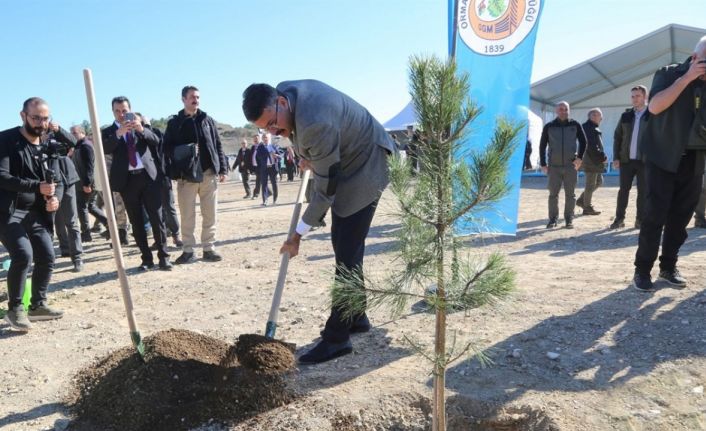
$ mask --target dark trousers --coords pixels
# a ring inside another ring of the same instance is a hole
[[[341,277],[340,266],[349,271],[358,271],[362,281],[363,277],[363,261],[365,249],[365,243],[378,201],[374,202],[348,217],[341,217],[332,212],[331,238],[335,257],[336,269],[336,277]],[[359,316],[349,319],[343,319],[343,310],[333,307],[321,336],[324,340],[335,343],[342,342],[348,339],[350,335],[349,331],[352,324]]]
[[[167,231],[172,235],[178,235],[180,231],[179,217],[175,207],[175,202],[173,189],[171,180],[165,179],[165,184],[160,188],[162,207],[162,215]]]
[[[254,171],[255,179],[255,184],[253,192],[253,197],[257,197],[259,195],[261,187],[261,176],[259,171],[256,167],[255,173]]]
[[[287,180],[288,182],[292,182],[294,178],[294,175],[295,167],[293,163],[289,164],[289,162],[286,166]]]
[[[99,223],[106,227],[107,227],[107,219],[103,210],[98,206],[97,201],[98,194],[94,189],[89,193],[85,193],[82,188],[77,190],[77,200],[76,198],[78,216],[81,233],[85,234],[90,232],[89,217],[88,218],[89,213],[94,216]]]
[[[278,191],[277,178],[278,172],[274,166],[270,166],[260,170],[260,180],[262,192],[262,199],[264,203],[271,193],[273,201],[276,201],[278,197]],[[272,188],[271,192],[270,194],[270,189],[268,185],[268,178]]]
[[[57,197],[60,201],[59,208],[55,214],[55,231],[58,238],[61,254],[67,254],[71,257],[72,261],[80,260],[83,250],[79,226],[77,218],[77,206],[76,185],[70,185],[63,188],[63,194]]]
[[[249,172],[246,170],[240,172],[242,182],[246,195],[246,196],[250,196],[251,190],[250,192],[249,177]]]
[[[144,170],[136,174],[128,174],[128,180],[124,191],[120,192],[129,220],[133,227],[133,235],[141,253],[142,263],[148,264],[153,263],[153,257],[148,243],[143,212],[143,205],[152,228],[154,239],[158,249],[158,257],[162,259],[168,257],[166,242],[166,228],[162,215],[161,192],[162,182],[152,180]]]
[[[661,237],[662,239],[662,253],[660,257],[660,270],[672,270],[676,267],[679,249],[688,236],[686,228],[694,212],[699,196],[702,180],[702,172],[695,172],[696,153],[692,151],[683,156],[677,172],[673,173],[663,170],[650,162],[645,164],[645,174],[647,189],[645,213],[641,223],[638,246],[635,258],[636,271],[645,274],[649,274],[657,257]]]
[[[564,210],[564,217],[566,222],[572,221],[574,213],[576,199],[575,196],[575,191],[578,175],[573,165],[566,166],[550,166],[548,170],[548,188],[549,192],[548,209],[549,219],[555,221],[557,220],[559,213],[558,199],[560,191],[563,185],[565,195]]]
[[[43,214],[35,210],[16,210],[12,216],[3,214],[0,223],[0,241],[7,250],[11,261],[7,276],[8,290],[8,309],[12,310],[21,305],[27,274],[32,262],[34,262],[34,269],[32,275],[32,291],[31,304],[35,305],[46,301],[47,290],[54,266],[54,253],[50,229],[47,225]]]
[[[619,175],[620,185],[618,193],[615,220],[624,220],[630,192],[634,178],[637,178],[637,210],[636,219],[641,221],[644,217],[645,203],[645,194],[643,190],[645,187],[645,166],[643,162],[638,160],[630,160],[628,163],[620,163]]]

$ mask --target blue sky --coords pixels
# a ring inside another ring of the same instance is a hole
[[[259,1],[223,0],[181,1],[0,0],[0,73],[5,95],[0,111],[0,130],[18,125],[22,101],[35,94],[48,100],[55,120],[66,126],[88,118],[82,73],[84,67],[92,68],[101,123],[111,122],[110,99],[117,95],[129,96],[135,109],[156,118],[171,115],[181,109],[180,88],[189,83],[201,89],[202,108],[219,121],[239,126],[245,123],[240,107],[242,90],[252,82],[276,83],[286,79],[315,78],[328,83],[354,97],[383,122],[398,112],[409,100],[407,85],[407,60],[411,54],[447,54],[446,0],[281,0]],[[534,82],[672,22],[706,28],[706,0],[673,0],[668,2],[652,0],[547,0],[539,26],[533,75]]]

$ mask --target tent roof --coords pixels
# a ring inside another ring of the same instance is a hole
[[[406,130],[407,126],[417,124],[417,116],[414,108],[411,101],[401,110],[401,111],[392,118],[383,124],[384,128],[389,131],[395,131]]]
[[[575,104],[651,75],[661,66],[682,61],[691,54],[698,40],[706,33],[704,29],[674,24],[670,24],[655,31],[537,82],[532,85],[530,94],[531,100],[544,104],[552,105],[561,100]]]

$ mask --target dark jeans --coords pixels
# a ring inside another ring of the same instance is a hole
[[[51,235],[43,214],[35,210],[16,210],[12,216],[2,214],[0,221],[0,241],[7,250],[11,261],[7,276],[8,290],[8,309],[12,310],[21,304],[28,270],[34,260],[34,269],[32,275],[32,291],[31,304],[35,305],[46,301],[47,290],[54,266],[54,253]]]
[[[294,178],[295,165],[293,164],[286,164],[287,181],[290,182],[292,182]]]
[[[621,163],[619,171],[620,187],[618,193],[615,220],[624,220],[630,192],[634,178],[637,178],[637,209],[636,220],[643,220],[645,207],[645,194],[643,190],[645,187],[645,165],[642,161],[636,160],[631,160],[627,163]]]
[[[167,231],[172,235],[178,235],[180,231],[179,217],[175,207],[175,202],[173,189],[171,180],[165,178],[165,183],[161,188],[162,213]]]
[[[276,201],[278,197],[278,193],[277,178],[278,172],[274,166],[270,166],[265,169],[260,169],[260,184],[262,191],[262,197],[263,203],[270,195],[270,189],[268,185],[268,179],[271,184],[272,188],[272,196],[274,201]]]
[[[80,225],[81,233],[85,234],[90,232],[89,217],[88,218],[89,213],[95,217],[97,221],[107,228],[107,219],[103,210],[98,206],[97,201],[98,194],[94,189],[89,193],[85,193],[80,185],[81,188],[77,190],[77,200],[76,198],[78,215]]]
[[[71,257],[72,261],[80,260],[83,250],[81,239],[80,231],[77,219],[77,210],[76,187],[74,184],[64,188],[63,195],[56,196],[60,201],[60,205],[55,215],[55,231],[57,235],[60,247],[61,254],[67,254]]]
[[[242,183],[247,196],[250,196],[251,192],[249,182],[249,172],[246,170],[240,172]]]
[[[378,201],[374,202],[348,217],[341,217],[332,212],[331,238],[334,251],[336,266],[336,275],[338,278],[341,274],[340,266],[352,271],[359,271],[361,280],[365,247],[365,243]],[[351,325],[358,318],[348,319],[343,318],[343,310],[333,307],[321,337],[325,340],[336,343],[345,341],[349,338]]]
[[[657,257],[661,237],[662,239],[662,253],[660,257],[660,270],[672,270],[676,267],[679,249],[688,236],[686,228],[692,216],[699,197],[702,181],[702,172],[695,172],[696,153],[691,151],[682,157],[677,173],[668,172],[647,161],[645,167],[645,175],[647,188],[646,209],[642,220],[637,251],[635,258],[636,271],[645,274],[649,274]]]
[[[144,170],[136,174],[128,174],[128,180],[124,191],[120,193],[126,208],[129,220],[133,227],[133,235],[141,253],[142,263],[153,263],[153,258],[147,238],[143,213],[143,206],[147,213],[160,259],[169,257],[166,244],[166,227],[162,217],[161,190],[162,186],[161,182],[152,180]]]

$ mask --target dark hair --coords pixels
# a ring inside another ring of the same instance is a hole
[[[24,101],[22,111],[26,113],[28,112],[28,108],[31,106],[42,105],[47,105],[46,101],[39,97],[31,97]]]
[[[118,97],[114,97],[111,102],[111,108],[116,104],[127,102],[129,108],[130,107],[131,109],[131,105],[130,102],[128,98],[124,96],[116,96]]]
[[[247,120],[251,122],[257,120],[262,114],[265,108],[275,102],[278,94],[275,88],[267,84],[262,83],[260,84],[251,84],[243,93],[243,99],[242,106],[243,112]]]
[[[197,87],[191,85],[187,85],[181,90],[181,94],[182,98],[185,98],[189,92],[190,91],[199,91]]]
[[[640,91],[645,96],[647,96],[647,88],[643,85],[638,85],[631,88],[631,92],[634,91]]]

